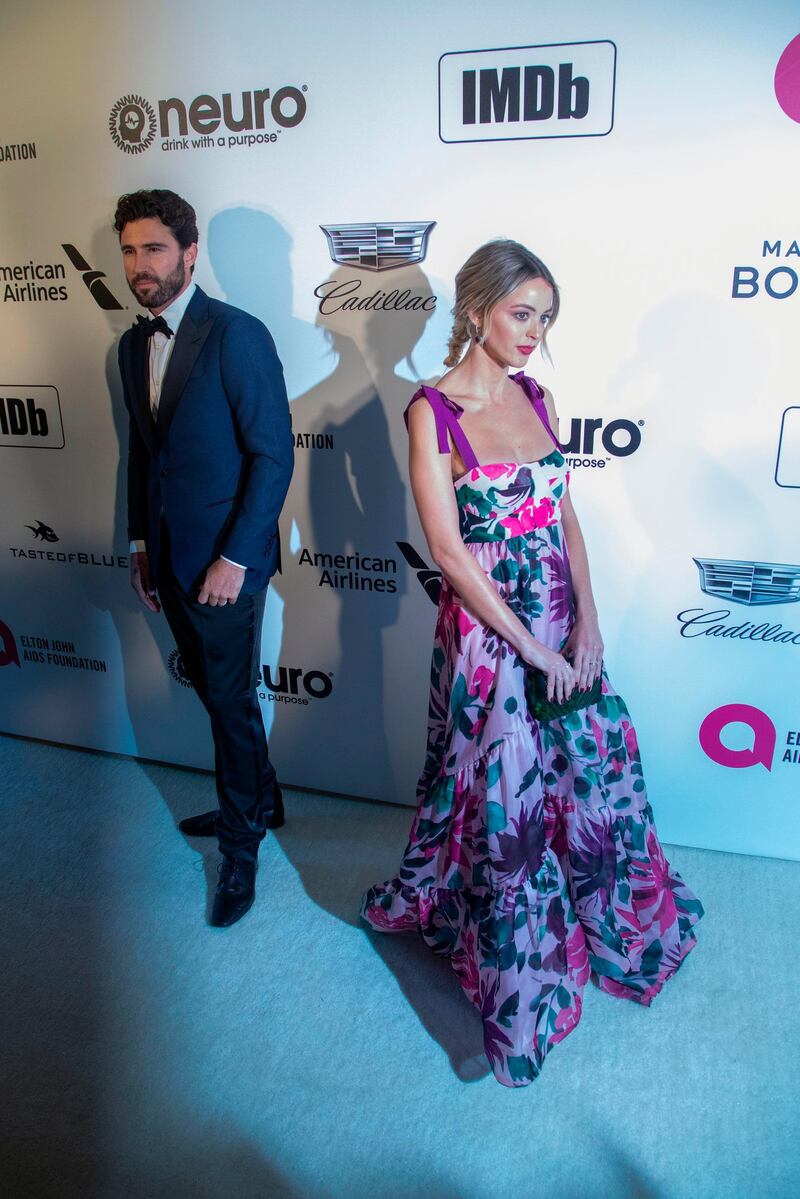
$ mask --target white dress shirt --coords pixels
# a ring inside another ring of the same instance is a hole
[[[196,285],[192,281],[187,289],[173,300],[160,314],[164,318],[173,334],[169,337],[159,330],[150,337],[148,378],[149,382],[149,400],[153,421],[157,418],[162,386],[179,326],[196,290]],[[131,541],[129,552],[146,552],[146,543],[142,540]],[[244,570],[246,568],[221,555],[225,561]]]
[[[154,421],[156,421],[162,385],[180,323],[196,290],[196,286],[192,281],[188,288],[183,292],[160,314],[169,326],[173,336],[169,337],[164,333],[159,331],[150,337],[149,360],[149,397],[151,410]]]

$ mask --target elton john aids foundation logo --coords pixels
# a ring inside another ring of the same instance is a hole
[[[129,94],[119,99],[112,108],[109,118],[109,129],[112,139],[120,149],[129,154],[140,154],[149,148],[156,136],[156,119],[154,110],[145,98],[137,94]]]
[[[0,667],[13,664],[20,668],[19,653],[14,635],[8,626],[4,622],[0,621]]]
[[[774,80],[774,88],[777,101],[784,113],[794,121],[800,123],[800,33],[787,45],[780,58],[777,65]]]
[[[717,764],[730,768],[743,769],[759,764],[772,771],[777,736],[775,727],[771,719],[761,709],[745,704],[728,704],[713,710],[700,725],[699,735],[700,745],[708,757]],[[747,740],[752,743],[742,748],[731,748],[723,742],[722,734],[730,725],[744,725],[751,731],[752,738],[748,735]]]

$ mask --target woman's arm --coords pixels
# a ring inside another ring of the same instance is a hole
[[[569,559],[576,605],[576,621],[563,652],[571,658],[579,688],[584,689],[590,685],[601,671],[603,650],[603,642],[600,634],[596,606],[591,585],[588,557],[582,531],[568,490],[562,501],[561,509],[563,530]],[[552,396],[545,388],[544,395],[552,430],[558,432],[558,420]]]
[[[439,453],[434,414],[428,403],[417,401],[409,412],[410,476],[414,497],[431,556],[470,613],[482,623],[494,629],[500,637],[509,642],[526,662],[545,671],[548,677],[548,698],[554,697],[560,702],[572,692],[575,681],[573,671],[562,655],[551,650],[535,639],[502,599],[477,561],[465,547],[459,532],[458,510],[452,480],[451,455]]]

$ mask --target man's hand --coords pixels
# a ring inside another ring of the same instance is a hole
[[[157,614],[160,610],[160,605],[158,601],[155,588],[152,582],[148,554],[144,552],[135,552],[130,555],[130,578],[131,584],[138,597],[147,608]]]
[[[235,605],[245,577],[245,570],[219,557],[207,570],[203,584],[198,597],[198,602],[212,606],[223,606],[229,603]]]

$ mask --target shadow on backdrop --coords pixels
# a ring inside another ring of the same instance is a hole
[[[282,363],[289,400],[321,379],[329,368],[329,353],[323,334],[311,324],[294,316],[294,288],[291,259],[292,239],[284,225],[269,212],[244,206],[221,210],[211,218],[208,229],[208,249],[209,261],[226,301],[260,319],[270,331]],[[280,662],[282,652],[286,594],[285,580],[279,572],[273,577],[268,588],[262,632],[262,663]],[[287,515],[295,482],[293,481],[281,521],[282,555],[286,562],[288,520]],[[267,734],[272,734],[277,705],[269,705],[262,713]],[[296,428],[293,405],[292,418]]]
[[[294,747],[281,746],[292,758],[322,747],[332,776],[331,789],[370,796],[370,781],[390,772],[383,633],[396,623],[408,576],[396,543],[407,538],[407,492],[403,414],[414,387],[398,368],[418,378],[413,353],[423,336],[432,312],[413,309],[399,312],[320,312],[318,318],[335,356],[335,368],[323,381],[292,402],[295,427],[329,438],[333,449],[312,459],[299,459],[291,496],[291,513],[301,534],[290,550],[295,559],[309,540],[317,553],[394,555],[398,559],[397,591],[378,600],[370,593],[337,590],[339,657],[332,662],[342,711],[349,713],[347,724],[332,730],[320,704],[305,713]],[[412,811],[403,808],[396,845],[388,848],[375,837],[373,820],[365,821],[354,845],[352,808],[343,806],[340,815],[323,812],[321,800],[318,821],[302,830],[289,823],[277,838],[314,902],[343,921],[364,930],[429,1035],[442,1046],[455,1072],[466,1082],[488,1074],[480,1018],[464,996],[448,962],[436,959],[418,937],[384,937],[368,932],[357,916],[362,888],[396,870]],[[417,267],[368,276],[362,291],[405,289],[424,301],[433,295],[427,276]],[[324,289],[352,280],[353,271],[338,268],[325,280]],[[313,619],[295,604],[292,619]],[[310,537],[304,537],[305,513],[310,521]],[[337,784],[337,778],[351,778],[352,786]]]
[[[395,587],[380,593],[343,586],[330,588],[325,598],[335,613],[337,639],[329,648],[328,666],[334,674],[341,724],[333,729],[323,705],[313,705],[296,721],[282,750],[290,761],[301,762],[309,744],[319,749],[329,766],[329,790],[363,796],[391,793],[392,767],[386,714],[396,709],[398,697],[386,693],[384,632],[397,623],[401,600],[407,585],[406,567],[396,543],[407,538],[405,467],[399,469],[395,448],[406,445],[401,416],[409,397],[409,383],[395,369],[410,359],[431,314],[423,311],[344,312],[335,303],[321,304],[316,323],[324,331],[336,365],[326,378],[292,402],[295,427],[319,436],[331,447],[324,452],[299,454],[288,514],[298,532],[289,549],[295,563],[305,551],[329,556],[366,555],[390,564],[386,573]],[[401,286],[422,301],[433,294],[424,273],[415,267],[383,273],[377,283],[373,274],[361,271],[364,293]],[[315,603],[323,573],[317,569],[302,572],[311,581],[296,593],[293,618],[308,624],[315,620]],[[326,289],[353,281],[353,270],[338,268],[321,285]],[[288,779],[302,785],[303,778]]]
[[[211,267],[227,302],[255,316],[266,325],[273,337],[284,368],[287,391],[290,400],[322,379],[328,368],[328,348],[320,331],[308,322],[294,316],[294,291],[291,262],[292,238],[279,220],[268,212],[242,206],[223,210],[212,217],[208,229],[208,254]]]

